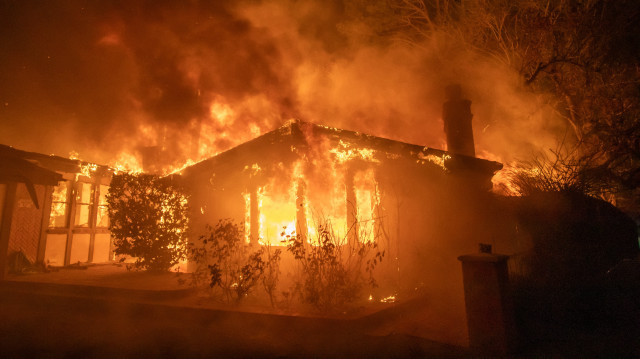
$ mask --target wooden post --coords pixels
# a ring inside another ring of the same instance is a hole
[[[358,234],[357,202],[355,191],[354,182],[354,170],[348,169],[345,174],[346,205],[347,230],[348,230],[348,242],[354,249],[359,237]]]
[[[252,186],[250,189],[250,243],[257,245],[259,240],[260,230],[260,224],[259,217],[260,215],[258,201],[258,190],[257,186]]]
[[[7,269],[7,256],[13,215],[15,207],[15,203],[17,188],[17,182],[9,182],[6,187],[6,191],[4,204],[0,203],[0,205],[4,205],[2,213],[2,217],[0,220],[0,280],[4,279]]]
[[[70,260],[71,252],[73,241],[73,232],[75,224],[76,204],[77,183],[77,178],[67,184],[69,185],[67,193],[69,200],[67,203],[69,204],[69,217],[67,218],[68,222],[67,238],[65,251],[64,264],[66,266],[70,264]]]
[[[297,180],[296,203],[296,234],[299,240],[303,240],[302,241],[305,246],[307,242],[308,227],[307,224],[306,201],[306,187],[305,182],[301,179]]]
[[[95,181],[92,185],[92,194],[89,207],[90,211],[89,216],[90,216],[88,225],[90,232],[90,237],[89,250],[87,262],[93,262],[95,242],[96,229],[97,215],[99,203],[99,189],[100,191],[99,181]]]

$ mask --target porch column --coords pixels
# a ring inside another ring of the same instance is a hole
[[[301,179],[297,180],[296,203],[296,234],[301,241],[302,239],[302,243],[306,245],[307,241],[308,228],[307,224],[306,201],[306,186],[305,182]]]
[[[358,235],[357,200],[355,192],[354,181],[354,172],[352,169],[348,169],[345,174],[346,205],[347,231],[348,229],[348,243],[354,247],[357,242],[359,237]]]
[[[260,215],[258,203],[258,190],[257,186],[252,186],[250,189],[250,243],[253,244],[258,245],[258,243],[260,232],[260,226],[259,217]]]

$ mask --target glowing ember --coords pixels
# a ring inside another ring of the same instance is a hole
[[[361,159],[370,162],[379,162],[375,157],[376,151],[372,149],[368,148],[361,148],[355,147],[340,140],[339,145],[331,149],[330,153],[334,154],[339,165],[355,159]]]
[[[451,158],[448,154],[444,154],[441,156],[437,156],[432,154],[426,155],[422,154],[424,153],[419,153],[418,156],[421,160],[430,162],[440,167],[445,170],[447,169],[445,163],[445,162]]]
[[[395,303],[396,301],[396,296],[394,295],[390,295],[390,296],[383,298],[379,301],[382,303]]]

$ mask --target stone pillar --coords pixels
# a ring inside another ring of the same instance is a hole
[[[513,308],[507,293],[508,279],[507,261],[509,256],[490,253],[490,246],[481,245],[482,253],[465,255],[458,257],[462,264],[465,299],[470,347],[484,353],[499,354],[507,354],[513,351],[516,345],[516,331],[513,312]]]

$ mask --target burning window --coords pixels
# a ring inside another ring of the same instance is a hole
[[[67,218],[69,210],[69,202],[68,191],[69,183],[70,182],[66,181],[54,187],[52,196],[52,200],[51,211],[49,221],[49,228],[61,228],[66,227],[68,222]]]
[[[99,193],[98,198],[97,214],[96,227],[101,228],[105,228],[109,226],[108,207],[107,203],[106,198],[109,188],[109,186],[103,185],[99,185],[98,188]]]
[[[355,172],[347,185],[344,174],[334,174],[319,181],[305,181],[302,176],[292,176],[285,181],[272,181],[254,190],[245,192],[243,196],[245,203],[245,235],[248,243],[255,236],[260,244],[283,245],[283,241],[295,235],[304,237],[308,243],[314,244],[318,240],[316,228],[321,224],[329,228],[337,239],[341,239],[345,245],[348,237],[364,242],[371,242],[375,240],[374,225],[376,209],[379,201],[373,168]]]
[[[76,185],[76,208],[74,225],[77,227],[89,227],[91,216],[91,207],[93,203],[93,197],[92,184],[83,182],[78,182]]]
[[[356,204],[355,223],[358,239],[362,242],[368,243],[375,240],[374,226],[375,218],[375,211],[379,202],[373,168],[368,170],[357,172],[354,176],[354,188]]]
[[[277,192],[272,184],[270,184],[258,189],[258,204],[260,233],[259,236],[261,244],[279,245],[283,245],[282,240],[297,234],[296,227],[297,218],[296,203],[296,185],[291,186],[290,190],[285,192]]]

